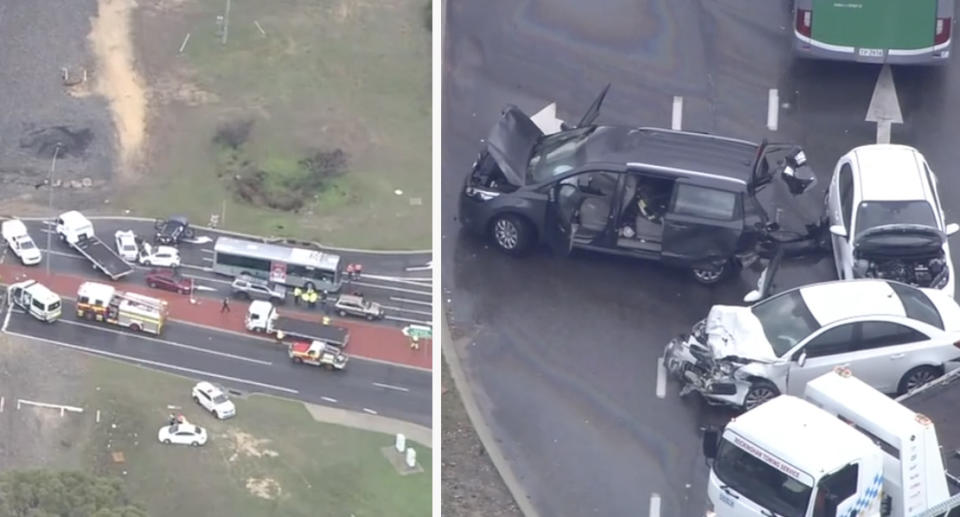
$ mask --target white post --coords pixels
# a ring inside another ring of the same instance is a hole
[[[396,437],[395,446],[397,452],[402,454],[406,450],[405,440],[405,436],[401,433],[397,433]]]
[[[406,463],[407,467],[412,469],[416,467],[416,452],[414,448],[411,447],[406,449]]]

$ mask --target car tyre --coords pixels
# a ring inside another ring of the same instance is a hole
[[[171,444],[171,440],[169,439],[164,439],[163,442],[165,444]]]
[[[199,447],[200,446],[199,442],[195,441],[194,440],[191,444],[191,446],[195,447]]]
[[[141,325],[137,323],[133,323],[129,325],[129,329],[132,331],[136,332],[140,332],[142,329]]]
[[[338,313],[339,316],[342,317],[346,317],[347,313],[343,310],[339,310]]]
[[[156,288],[157,286],[158,285],[154,282],[151,281],[147,282],[148,287],[152,288]]]
[[[297,364],[301,364],[303,362],[302,358],[298,357],[293,357],[293,362]]]
[[[723,280],[730,274],[732,269],[734,269],[732,261],[726,262],[717,269],[709,269],[693,267],[691,271],[696,281],[702,285],[715,285]]]
[[[898,385],[898,395],[902,395],[918,387],[928,383],[934,380],[942,375],[942,369],[933,366],[926,365],[915,367],[908,371],[903,377]]]
[[[369,321],[373,321],[375,318],[375,316],[371,314],[368,314],[364,317]]]
[[[772,399],[780,395],[778,388],[769,381],[761,380],[755,380],[751,385],[747,393],[744,398],[743,409],[748,411],[767,401]]]
[[[533,236],[533,230],[529,222],[518,216],[511,214],[502,214],[494,217],[490,225],[490,237],[495,246],[501,251],[511,255],[519,255],[525,252],[530,246]]]
[[[307,291],[316,290],[315,287],[316,287],[314,283],[312,282],[307,282],[304,286],[304,287]]]

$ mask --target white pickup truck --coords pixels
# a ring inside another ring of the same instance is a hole
[[[17,256],[24,265],[35,265],[40,263],[42,259],[42,254],[30,236],[24,223],[18,219],[12,219],[3,222],[0,226],[0,232],[9,249]]]

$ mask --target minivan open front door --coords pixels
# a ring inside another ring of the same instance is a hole
[[[559,181],[547,187],[548,200],[546,206],[546,212],[544,220],[544,236],[547,243],[554,253],[563,256],[569,255],[573,248],[573,240],[580,202],[582,197],[576,184],[568,181]]]

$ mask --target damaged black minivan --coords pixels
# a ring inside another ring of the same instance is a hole
[[[577,248],[648,259],[691,270],[699,283],[714,284],[740,266],[740,257],[753,251],[760,233],[768,223],[768,214],[755,195],[778,174],[794,197],[808,191],[816,179],[801,150],[793,145],[757,143],[696,132],[640,127],[593,125],[610,85],[606,86],[576,127],[561,126],[561,131],[546,135],[532,119],[515,106],[506,106],[490,133],[464,185],[459,204],[459,220],[466,229],[488,237],[502,251],[516,255],[543,241],[558,253],[567,254]]]

